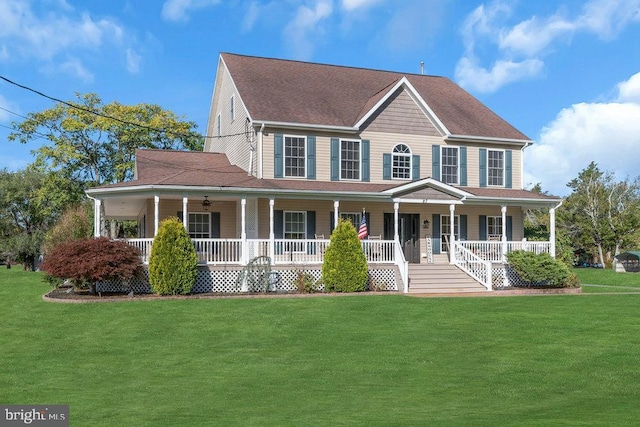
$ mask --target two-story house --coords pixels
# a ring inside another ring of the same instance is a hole
[[[555,209],[562,199],[523,190],[523,154],[532,141],[448,78],[221,53],[219,60],[203,153],[140,149],[137,153],[135,180],[87,190],[87,194],[96,200],[96,235],[102,218],[135,219],[139,225],[139,239],[131,239],[147,256],[160,220],[171,215],[181,218],[195,245],[204,268],[197,290],[229,292],[235,290],[239,271],[256,256],[268,256],[275,270],[280,272],[279,287],[292,290],[294,277],[301,270],[320,277],[322,256],[338,218],[349,218],[358,229],[364,216],[369,236],[362,242],[373,279],[387,289],[423,292],[440,287],[426,278],[436,275],[436,265],[464,272],[463,277],[472,278],[477,290],[509,285],[504,266],[504,255],[515,248],[555,254]],[[524,241],[524,210],[531,208],[549,208],[551,237],[546,243]]]

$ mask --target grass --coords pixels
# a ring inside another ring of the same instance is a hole
[[[630,425],[637,424],[637,403],[640,398],[640,321],[640,295],[608,295],[472,298],[417,298],[394,295],[305,298],[135,301],[101,304],[60,304],[43,302],[41,296],[47,289],[37,273],[0,269],[0,403],[41,404],[70,404],[71,426],[136,425],[140,426],[269,425]]]
[[[574,270],[582,286],[582,291],[587,293],[616,292],[640,292],[640,273],[618,273],[610,269],[582,268],[575,268]]]

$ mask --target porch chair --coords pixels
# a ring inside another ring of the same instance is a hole
[[[374,241],[368,243],[369,248],[369,252],[371,259],[379,260],[382,255],[382,244],[381,239],[382,241],[381,235],[369,235],[368,238],[369,241]]]

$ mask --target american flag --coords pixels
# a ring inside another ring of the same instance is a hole
[[[364,213],[363,213],[361,217],[361,220],[358,232],[358,236],[361,240],[367,237],[368,235],[368,230],[367,226],[366,217]]]

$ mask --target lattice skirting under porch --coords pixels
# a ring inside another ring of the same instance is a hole
[[[493,264],[492,269],[492,281],[494,289],[503,289],[521,287],[529,287],[530,283],[524,281],[521,278],[513,268],[506,264]]]
[[[192,293],[214,293],[229,294],[242,292],[237,279],[243,270],[239,267],[219,268],[199,267],[196,281],[192,289]],[[273,269],[273,284],[270,288],[271,291],[292,292],[297,290],[296,280],[300,274],[307,274],[317,281],[321,278],[321,266],[298,266],[289,268],[284,267]],[[142,277],[133,279],[127,283],[107,281],[98,283],[96,290],[100,292],[121,292],[126,293],[132,291],[137,294],[151,293],[148,278],[148,270],[145,269]],[[398,291],[398,281],[395,266],[369,268],[370,281],[377,290]],[[324,285],[319,284],[318,290],[324,290]]]

